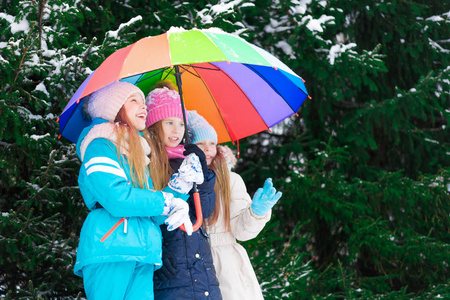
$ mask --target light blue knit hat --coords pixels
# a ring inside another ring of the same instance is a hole
[[[218,139],[217,134],[214,128],[200,115],[194,110],[190,110],[192,111],[187,111],[188,130],[192,133],[193,137],[190,143],[194,144],[203,140],[208,139],[212,139],[217,145]]]

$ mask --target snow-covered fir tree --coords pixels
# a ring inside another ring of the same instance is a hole
[[[305,79],[311,98],[305,102],[298,114],[267,132],[240,141],[241,156],[237,167],[252,194],[268,176],[283,190],[283,197],[275,208],[273,219],[258,239],[244,243],[250,253],[266,299],[441,298],[449,297],[449,198],[449,112],[450,4],[436,0],[395,1],[277,0],[158,1],[136,0],[39,0],[5,1],[0,4],[0,299],[62,299],[83,298],[82,280],[72,274],[80,229],[87,212],[77,186],[79,164],[74,145],[64,138],[59,138],[58,117],[78,87],[108,55],[142,37],[160,34],[175,26],[187,29],[217,27],[242,37],[274,54]]]

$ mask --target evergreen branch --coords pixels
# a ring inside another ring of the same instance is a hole
[[[19,87],[18,90],[22,91],[22,92],[28,96],[29,96],[29,99],[32,99],[38,101],[40,100],[40,98],[33,96],[30,92],[26,91],[23,87]],[[13,106],[16,108],[19,106]]]
[[[86,61],[88,56],[90,53],[90,51],[95,43],[96,43],[97,39],[95,36],[91,41],[91,42],[86,50],[84,55],[83,56],[82,61],[84,62]]]
[[[27,48],[28,43],[31,38],[31,34],[32,34],[35,22],[34,20],[31,24],[30,28],[31,28],[26,40],[22,57],[21,56],[21,60],[19,64],[15,78],[10,88],[10,91],[8,92],[12,92],[14,86],[16,82],[20,72],[21,72],[25,57],[28,51],[28,46]]]
[[[55,150],[51,151],[48,166],[47,164],[47,168],[44,174],[43,175],[46,179],[48,174],[48,173],[50,169],[50,168],[54,162],[54,159],[53,158],[55,154]]]
[[[42,48],[42,22],[44,10],[46,0],[41,0],[41,4],[39,6],[40,13],[39,14],[39,24],[38,28],[39,44],[39,50],[43,49]],[[40,52],[39,55],[39,61],[42,61],[42,52]]]
[[[350,101],[341,100],[339,101],[331,104],[334,106],[340,108],[366,108],[367,106],[366,104],[362,104],[350,102]]]
[[[437,132],[444,131],[446,130],[441,127],[435,128],[420,128],[416,127],[415,129],[403,129],[399,128],[398,130],[399,132],[408,133],[418,133],[433,132]]]

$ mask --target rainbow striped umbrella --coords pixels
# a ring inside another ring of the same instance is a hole
[[[75,143],[83,128],[89,125],[91,121],[83,116],[81,105],[88,95],[114,82],[124,81],[136,84],[146,95],[158,80],[170,79],[180,87],[186,109],[195,110],[201,115],[214,127],[218,134],[218,142],[236,141],[256,133],[266,130],[297,112],[308,95],[303,79],[270,53],[234,35],[225,32],[219,29],[187,30],[172,27],[169,31],[161,35],[143,38],[128,46],[118,50],[111,55],[86,79],[73,96],[59,118],[60,134]]]

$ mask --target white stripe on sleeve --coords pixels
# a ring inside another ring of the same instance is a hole
[[[89,175],[94,172],[102,172],[111,174],[115,175],[128,179],[123,169],[118,169],[113,167],[101,165],[96,165],[91,167],[86,170],[87,175]]]
[[[109,164],[114,166],[118,168],[121,168],[117,161],[107,157],[94,157],[84,164],[86,169],[89,168],[90,165],[95,164]]]

